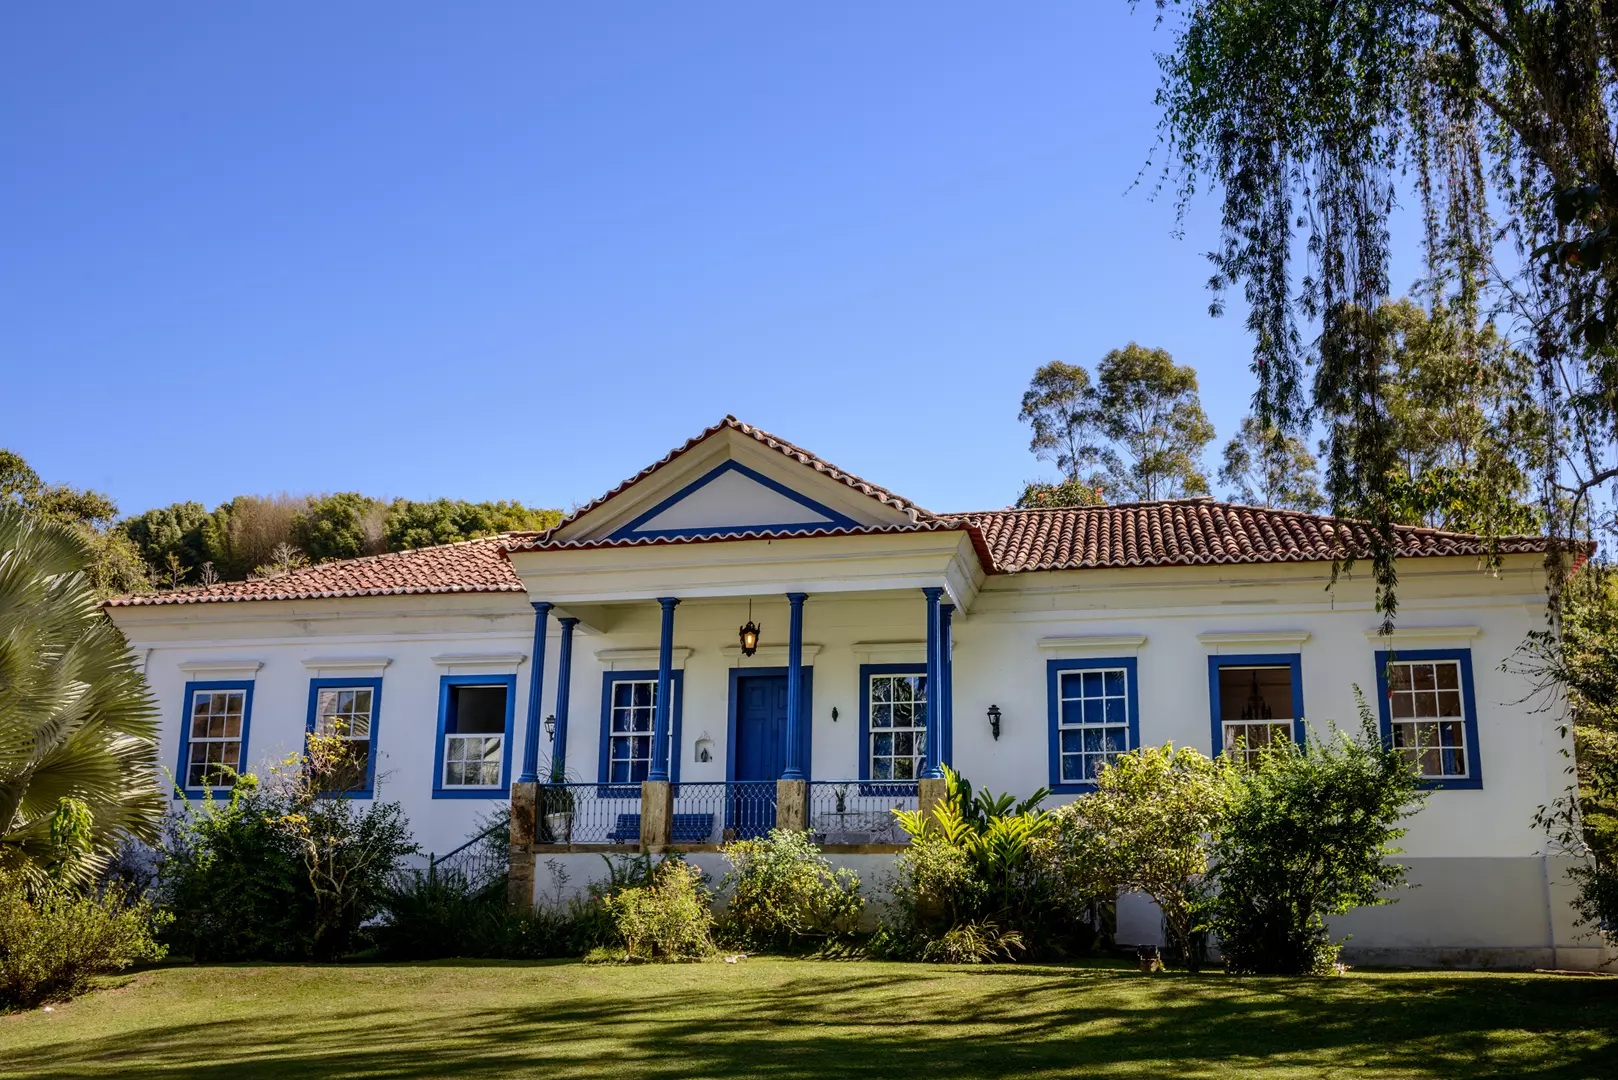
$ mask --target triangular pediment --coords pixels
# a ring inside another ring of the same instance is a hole
[[[899,496],[836,467],[807,451],[729,417],[565,519],[547,538],[547,544],[656,541],[665,539],[814,533],[845,529],[902,528],[932,517]]]
[[[750,532],[803,532],[854,527],[859,523],[820,502],[735,460],[726,460],[670,495],[611,533],[612,540],[743,534]]]

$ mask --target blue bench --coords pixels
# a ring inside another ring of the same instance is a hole
[[[672,824],[672,842],[678,844],[706,844],[712,836],[714,815],[710,813],[674,814]],[[641,813],[624,813],[619,815],[614,829],[606,836],[609,841],[617,843],[638,843],[641,835]]]

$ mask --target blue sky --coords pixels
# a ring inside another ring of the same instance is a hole
[[[6,5],[0,11],[0,212],[6,255],[0,262],[0,443],[24,454],[46,478],[105,489],[129,512],[188,498],[212,505],[238,492],[359,490],[385,496],[503,498],[563,507],[590,499],[728,411],[939,511],[1003,506],[1047,467],[1031,458],[1016,409],[1032,370],[1051,359],[1088,364],[1130,340],[1165,348],[1200,371],[1204,403],[1224,442],[1253,391],[1239,306],[1212,320],[1205,285],[1218,208],[1204,201],[1177,240],[1172,201],[1131,186],[1155,143],[1155,51],[1169,38],[1121,0],[1091,3],[675,4],[628,3]]]

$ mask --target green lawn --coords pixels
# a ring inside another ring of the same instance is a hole
[[[747,960],[734,964],[639,967],[453,962],[424,965],[167,967],[113,980],[108,988],[55,1010],[0,1017],[0,1076],[37,1078],[132,1077],[322,1078],[327,1077],[931,1077],[1091,1076],[1618,1077],[1618,979],[1471,973],[1360,972],[1324,980],[1168,975],[1149,978],[1120,966],[943,968],[917,965]]]

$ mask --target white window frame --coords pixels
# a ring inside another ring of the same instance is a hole
[[[868,735],[864,749],[869,779],[867,783],[916,783],[926,767],[927,731],[930,714],[930,689],[925,668],[910,671],[869,672],[864,687]],[[908,725],[899,725],[893,722],[893,711],[901,704],[910,705],[912,722]],[[912,737],[912,752],[906,756],[892,748],[898,736],[907,734]],[[878,680],[885,680],[891,689],[889,698],[880,702],[876,696],[875,685]],[[888,754],[877,754],[877,740],[884,735],[893,737]],[[908,777],[891,775],[900,761],[908,761],[912,775]],[[909,686],[910,700],[902,702],[894,695],[894,689],[901,684]],[[881,707],[889,708],[889,723],[884,727],[877,723],[877,710]],[[889,762],[890,776],[879,776],[877,766],[878,761]]]
[[[1130,744],[1130,669],[1120,665],[1115,667],[1088,667],[1063,669],[1057,673],[1056,730],[1059,779],[1063,785],[1094,785],[1096,772],[1089,766],[1092,759],[1102,759],[1102,764],[1110,763],[1133,748]],[[1100,731],[1104,742],[1108,731],[1121,731],[1120,749],[1087,750],[1083,745],[1083,732]],[[1097,675],[1101,679],[1102,693],[1094,698],[1084,692],[1085,675]],[[1085,702],[1098,701],[1103,719],[1095,723],[1084,718]],[[1069,752],[1063,744],[1063,733],[1080,732],[1080,750]],[[1122,678],[1122,688],[1117,694],[1106,691],[1106,676],[1116,674]],[[1066,705],[1071,702],[1079,703],[1080,722],[1068,723]],[[1068,776],[1066,766],[1068,758],[1079,758],[1081,775],[1076,778]],[[1122,720],[1114,720],[1106,716],[1108,702],[1118,702],[1122,710]],[[1077,683],[1080,689],[1079,696],[1069,696],[1065,691],[1070,680]]]
[[[241,688],[194,688],[187,712],[188,737],[187,756],[183,786],[188,790],[199,790],[205,788],[228,788],[234,786],[234,780],[228,777],[206,778],[193,781],[194,766],[213,767],[227,767],[238,773],[243,769],[243,751],[247,726],[248,691]],[[228,701],[225,713],[216,714],[212,712],[212,697],[236,698],[240,703],[236,735],[198,736],[195,729],[197,699],[202,696],[208,696],[210,700],[209,720],[222,715],[228,728],[229,716]],[[199,747],[227,746],[232,744],[236,747],[234,761],[195,761],[195,753]]]
[[[495,732],[456,732],[447,730],[448,720],[446,716],[441,751],[441,774],[438,779],[440,790],[451,791],[501,790],[505,764],[505,715],[511,711],[511,685],[503,681],[492,681],[488,683],[455,683],[446,691],[453,697],[458,697],[457,692],[469,689],[477,690],[498,689],[508,696],[502,716],[501,729]],[[451,783],[448,779],[451,764],[476,764],[485,771],[491,763],[488,754],[492,742],[495,755],[493,760],[494,780],[489,783]],[[476,740],[485,755],[481,758],[465,756],[464,748]],[[451,747],[458,741],[462,744],[462,756],[452,757]],[[456,721],[461,717],[457,700]]]
[[[1419,768],[1418,775],[1423,781],[1451,781],[1473,779],[1476,772],[1476,748],[1470,745],[1466,721],[1468,700],[1465,673],[1459,659],[1394,659],[1387,664],[1389,730],[1393,747]],[[1423,760],[1429,752],[1435,754],[1442,770],[1445,750],[1459,750],[1465,766],[1464,771],[1430,773],[1423,766]],[[1422,695],[1432,694],[1434,709],[1441,709],[1444,695],[1453,695],[1457,709],[1453,714],[1436,713],[1427,717],[1419,713]],[[1433,668],[1433,687],[1429,690],[1416,688],[1415,668]],[[1454,687],[1442,687],[1438,670],[1441,666],[1454,670]],[[1451,724],[1459,735],[1458,743],[1446,744],[1441,741],[1442,728]],[[1396,667],[1405,669],[1409,677],[1408,687],[1394,687],[1393,671]],[[1440,741],[1424,744],[1420,737],[1423,726],[1430,726]],[[1409,702],[1410,716],[1398,716],[1400,702]],[[1407,729],[1416,741],[1405,744],[1402,729]]]

